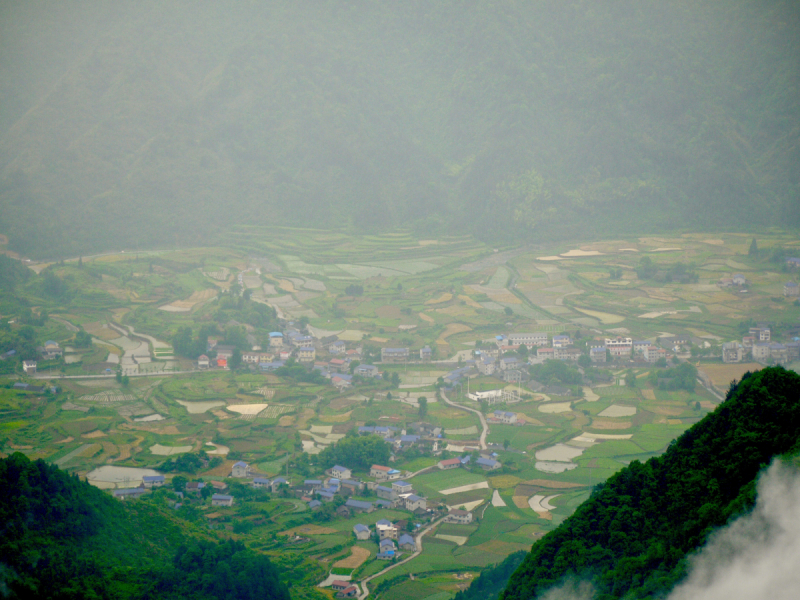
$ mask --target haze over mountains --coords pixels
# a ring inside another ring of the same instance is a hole
[[[3,3],[0,10],[0,232],[9,235],[12,248],[32,257],[56,257],[122,247],[199,244],[235,223],[339,227],[376,230],[410,225],[425,236],[462,230],[497,239],[579,237],[670,228],[800,224],[798,117],[798,12],[793,1],[723,0],[600,3],[579,0],[545,3],[508,0],[495,3],[428,2],[204,3],[159,2]]]

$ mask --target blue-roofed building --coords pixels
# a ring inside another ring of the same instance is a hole
[[[379,499],[374,502],[374,503],[376,507],[386,508],[390,508],[393,506],[392,502],[383,499]]]
[[[319,509],[322,505],[321,501],[314,499],[316,500],[311,500],[308,505],[310,509],[315,510],[315,509]]]
[[[408,348],[381,348],[381,362],[403,362],[408,360],[410,352]]]
[[[272,362],[265,362],[259,363],[259,369],[263,372],[274,371],[284,366],[286,361],[274,361]]]
[[[417,494],[412,494],[405,498],[405,508],[410,511],[423,510],[423,511],[427,510],[427,502],[426,498],[415,495]]]
[[[517,417],[516,413],[497,410],[493,412],[493,418],[500,421],[505,424],[513,424],[517,422]]]
[[[335,496],[335,494],[326,490],[321,490],[317,492],[317,493],[321,499],[325,502],[329,502],[333,500]]]
[[[225,506],[230,507],[233,503],[233,497],[229,495],[221,494],[212,494],[212,506]]]
[[[319,490],[323,488],[323,481],[316,479],[308,479],[304,481],[303,486],[306,491],[314,491]]]
[[[136,499],[148,491],[144,488],[140,487],[138,488],[134,488],[116,489],[112,491],[112,495],[116,498],[123,501],[129,499]]]
[[[412,484],[404,481],[397,481],[392,483],[392,489],[399,494],[411,493],[413,489]]]
[[[466,465],[470,464],[471,460],[471,459],[470,455],[466,455],[460,458],[460,460],[462,465]]]
[[[498,461],[491,459],[481,457],[476,460],[476,464],[485,470],[493,470],[501,468],[502,464]]]
[[[401,549],[406,551],[415,552],[417,549],[416,543],[414,539],[411,535],[407,534],[401,534],[398,540],[398,544]]]
[[[281,477],[277,477],[272,480],[271,485],[271,489],[273,493],[278,491],[282,485],[288,485],[289,483],[285,478]]]
[[[253,487],[258,488],[269,488],[271,484],[269,479],[256,477],[252,482]]]
[[[145,488],[149,488],[160,487],[165,484],[165,475],[159,475],[151,476],[143,476],[143,483]]]
[[[385,538],[380,541],[379,545],[380,551],[384,552],[390,550],[394,551],[396,547],[393,539]]]
[[[371,502],[348,499],[344,506],[351,509],[357,513],[362,513],[364,512],[369,513],[374,511],[374,506]]]
[[[380,376],[378,368],[373,365],[362,364],[354,369],[354,374],[363,377],[368,377],[375,378]]]
[[[396,500],[398,496],[398,492],[394,489],[383,486],[376,486],[375,490],[378,497],[385,500],[392,501]]]

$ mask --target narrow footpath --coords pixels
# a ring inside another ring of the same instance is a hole
[[[441,397],[445,403],[455,408],[475,413],[480,419],[482,430],[479,441],[481,449],[486,450],[488,447],[486,441],[486,437],[489,431],[488,424],[483,414],[478,410],[467,407],[449,400],[445,394],[442,394]]]

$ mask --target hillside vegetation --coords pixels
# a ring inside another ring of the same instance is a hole
[[[547,589],[569,578],[591,581],[599,599],[660,597],[684,577],[687,570],[687,555],[701,546],[712,531],[753,506],[755,498],[755,481],[759,472],[774,456],[797,450],[800,413],[797,397],[800,375],[778,367],[765,369],[745,378],[731,390],[725,402],[671,444],[667,452],[644,463],[635,461],[596,489],[590,499],[559,527],[536,544],[500,596],[501,600],[518,600],[537,597]]]
[[[0,520],[3,524],[0,534],[0,583],[5,598],[57,598],[61,599],[140,598],[154,599],[220,598],[289,600],[288,588],[279,579],[277,571],[267,558],[248,549],[240,542],[210,540],[185,522],[165,514],[166,508],[135,502],[123,505],[104,492],[41,461],[30,462],[23,454],[18,453],[0,461],[0,485],[4,491],[0,504]]]
[[[5,3],[0,12],[0,232],[8,234],[13,249],[34,257],[58,257],[105,249],[202,244],[233,224],[287,224],[379,231],[410,223],[421,236],[471,230],[488,239],[570,237],[681,228],[800,223],[798,195],[798,16],[793,2],[756,0],[599,3],[587,0],[539,3],[510,0],[494,3],[433,2],[345,3],[331,0],[315,3],[83,3],[78,7],[55,3]]]

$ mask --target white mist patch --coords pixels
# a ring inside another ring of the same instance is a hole
[[[797,598],[800,591],[800,480],[799,471],[776,461],[759,481],[757,503],[752,513],[737,520],[714,535],[703,549],[694,557],[688,578],[672,592],[668,600],[752,600],[766,598],[773,600],[789,600]]]

